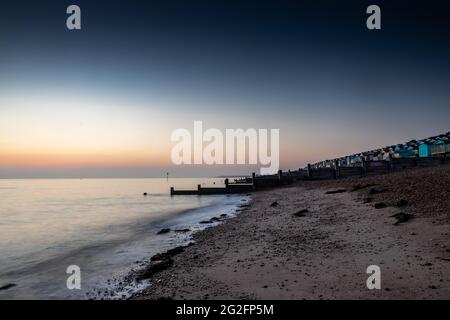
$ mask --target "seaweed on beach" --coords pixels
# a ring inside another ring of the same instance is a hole
[[[302,209],[295,213],[294,214],[295,217],[304,217],[307,212],[308,214],[309,210],[307,209]]]
[[[151,263],[146,267],[142,270],[137,273],[136,277],[137,281],[139,281],[150,278],[155,275],[155,274],[171,267],[174,263],[173,257],[183,252],[185,248],[191,245],[190,243],[186,246],[180,246],[170,249],[165,252],[156,254],[150,258]]]
[[[334,194],[343,193],[347,191],[346,189],[339,189],[335,190],[328,191],[324,194]]]
[[[406,213],[402,212],[395,214],[389,217],[393,217],[397,220],[394,224],[394,225],[398,225],[398,224],[406,222],[415,217],[411,214]]]
[[[375,209],[380,209],[385,208],[388,206],[384,203],[380,202],[381,203],[377,203],[374,205]]]
[[[165,257],[163,259],[151,264],[151,265],[142,270],[142,271],[138,272],[136,279],[139,281],[150,278],[157,273],[166,269],[172,266],[174,262],[172,258],[170,257]]]
[[[386,188],[380,189],[372,188],[369,192],[370,195],[379,194],[384,193],[389,191],[390,190]]]
[[[360,184],[354,185],[350,192],[354,192],[357,191],[371,187],[373,187],[377,185],[378,184],[374,184],[368,183],[370,184]]]

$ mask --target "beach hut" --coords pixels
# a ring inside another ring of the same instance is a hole
[[[437,140],[432,140],[427,143],[424,143],[419,146],[419,156],[422,157],[428,157],[442,155],[446,153],[447,147],[444,141],[440,139],[435,139]]]
[[[401,152],[402,157],[410,158],[415,157],[416,157],[417,153],[417,152],[416,148],[412,146],[408,146],[406,149],[402,150],[402,154]]]
[[[351,163],[353,166],[358,165],[361,163],[362,163],[363,159],[362,155],[356,155],[351,158]]]
[[[414,149],[410,146],[406,145],[397,145],[394,149],[394,157],[397,158],[406,158],[415,157]]]
[[[430,148],[431,154],[432,156],[441,155],[445,154],[446,150],[445,142],[439,139],[440,140],[436,140],[436,141]]]
[[[419,147],[419,157],[427,157],[431,156],[430,145],[429,145],[426,143],[422,143]]]

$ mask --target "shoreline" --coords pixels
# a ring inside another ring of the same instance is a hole
[[[307,181],[281,188],[253,193],[249,207],[245,207],[235,217],[213,227],[198,232],[192,236],[195,243],[160,257],[165,264],[163,268],[151,272],[150,286],[130,298],[135,299],[446,299],[450,298],[450,276],[447,271],[450,266],[449,202],[447,194],[450,180],[450,167],[444,167],[415,170],[387,175],[331,181]],[[374,264],[380,266],[382,275],[381,290],[368,290],[366,286],[366,267]],[[397,225],[393,215],[400,212],[407,212],[415,218]],[[377,209],[374,204],[385,204]]]
[[[172,223],[159,224],[160,228],[155,231],[155,236],[160,237],[168,236],[170,240],[164,240],[168,243],[172,243],[172,245],[166,244],[161,251],[157,250],[152,256],[141,259],[134,263],[137,265],[130,267],[130,271],[120,277],[116,276],[107,280],[110,287],[102,289],[103,293],[98,295],[93,291],[99,291],[98,287],[86,296],[89,299],[98,299],[127,300],[140,293],[145,287],[149,285],[150,278],[156,273],[166,268],[171,265],[171,257],[181,252],[186,248],[194,244],[193,238],[198,233],[200,233],[209,228],[213,228],[227,220],[233,219],[240,210],[240,207],[246,206],[249,201],[249,195],[232,195],[239,200],[233,200],[233,203],[225,201],[221,204],[215,204],[192,209],[187,209],[177,213],[176,217],[168,220]],[[181,223],[177,219],[181,218],[183,212],[189,213],[196,212],[196,218],[190,218],[188,222]],[[206,214],[198,215],[199,212],[208,212]],[[216,207],[216,211],[209,210],[213,207]]]
[[[231,219],[235,219],[240,212],[251,206],[251,199],[245,199],[251,195],[248,194],[240,201],[244,203],[237,206],[233,214],[220,214],[219,216],[215,216],[207,220],[200,221],[199,224],[208,225],[203,229],[199,230],[183,229],[178,230],[162,229],[160,232],[167,230],[180,233],[191,232],[191,233],[187,238],[184,244],[178,245],[165,251],[156,254],[150,257],[143,268],[132,272],[131,274],[126,277],[125,281],[130,283],[135,282],[139,283],[143,281],[150,281],[158,273],[172,267],[174,262],[173,258],[183,252],[188,248],[196,244],[196,236],[206,231],[206,230],[215,228]],[[128,298],[133,298],[140,295],[139,291]]]

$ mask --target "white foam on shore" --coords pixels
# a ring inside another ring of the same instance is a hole
[[[227,220],[235,217],[238,213],[239,207],[244,204],[248,204],[251,199],[250,196],[234,196],[232,204],[223,205],[221,208],[214,208],[213,210],[206,208],[200,208],[193,211],[189,221],[183,221],[183,217],[178,217],[164,224],[165,228],[169,228],[173,231],[161,236],[166,238],[165,245],[161,246],[160,250],[156,250],[154,254],[162,253],[174,248],[182,246],[186,246],[195,242],[193,239],[194,234],[208,228],[217,226]],[[151,279],[147,279],[139,281],[136,280],[136,273],[144,269],[150,265],[150,256],[137,268],[133,268],[128,275],[113,279],[109,279],[110,282],[107,287],[103,290],[103,294],[98,294],[88,297],[95,299],[124,300],[128,299],[151,286]],[[227,216],[220,218],[220,221],[213,221],[210,223],[200,223],[200,221],[208,220],[214,217],[219,218],[223,213]],[[181,229],[189,229],[192,231],[184,232],[174,232]]]

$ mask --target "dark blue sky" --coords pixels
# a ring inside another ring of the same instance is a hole
[[[192,126],[193,120],[205,120],[210,127],[229,128],[237,127],[280,128],[282,147],[281,162],[284,167],[298,167],[305,163],[443,132],[449,130],[450,108],[450,10],[445,1],[170,1],[24,1],[2,1],[0,18],[0,117],[14,119],[32,116],[33,112],[20,111],[16,106],[29,105],[19,99],[28,96],[40,101],[32,111],[38,112],[43,104],[56,105],[70,97],[84,97],[80,101],[91,103],[113,101],[131,113],[144,109],[158,114],[157,120],[147,119],[150,128],[156,120],[169,132],[176,128]],[[80,5],[82,12],[82,31],[70,31],[65,28],[66,7],[71,4]],[[380,5],[382,12],[382,30],[370,31],[366,28],[366,7],[371,4]],[[6,142],[13,140],[18,133],[6,130],[0,132]],[[21,169],[10,163],[7,169],[16,172]],[[30,165],[27,170],[44,170]],[[319,142],[314,148],[312,139]],[[27,125],[34,125],[31,117]]]

